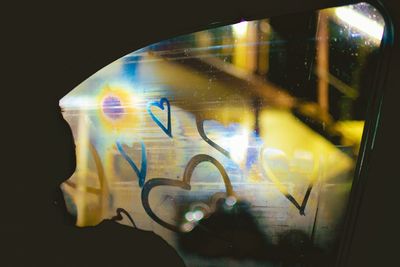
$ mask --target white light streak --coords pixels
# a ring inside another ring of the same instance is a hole
[[[247,32],[247,30],[248,22],[244,21],[241,22],[236,24],[234,24],[232,25],[234,33],[237,36],[235,37],[241,38],[245,36]]]
[[[380,42],[382,38],[384,27],[375,21],[365,16],[360,13],[355,11],[351,8],[347,7],[340,7],[336,8],[335,12],[338,18],[347,23],[353,27],[367,34],[371,37]]]

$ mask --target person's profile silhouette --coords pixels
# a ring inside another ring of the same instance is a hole
[[[162,264],[166,266],[184,266],[183,262],[174,249],[163,239],[152,232],[140,230],[136,228],[123,225],[116,222],[121,216],[121,210],[116,211],[116,215],[112,218],[103,220],[98,226],[82,227],[75,227],[76,217],[70,214],[67,210],[64,198],[60,186],[70,175],[74,171],[75,165],[75,159],[74,142],[72,136],[71,130],[67,124],[62,118],[59,111],[62,122],[59,137],[59,154],[64,161],[63,168],[60,168],[60,174],[49,185],[55,192],[52,211],[55,215],[51,227],[53,230],[52,242],[54,242],[54,250],[50,252],[49,257],[42,257],[51,260],[56,260],[53,266],[159,266]]]

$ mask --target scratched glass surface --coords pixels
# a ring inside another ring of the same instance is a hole
[[[372,6],[362,3],[355,5],[227,25],[177,37],[151,45],[120,58],[91,76],[59,101],[63,114],[72,129],[76,145],[77,166],[73,176],[61,186],[69,212],[75,215],[79,226],[96,225],[104,219],[114,217],[118,212],[125,211],[120,222],[139,229],[154,231],[174,247],[188,266],[281,266],[302,265],[330,266],[336,254],[358,156],[370,89],[369,79],[375,70],[384,24],[382,17]]]

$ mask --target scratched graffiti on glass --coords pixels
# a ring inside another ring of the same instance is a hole
[[[370,57],[377,52],[383,32],[383,19],[373,7],[365,3],[314,12],[239,23],[184,35],[154,44],[124,56],[97,72],[60,100],[64,117],[72,129],[76,146],[76,172],[62,187],[69,212],[76,215],[78,226],[96,225],[104,219],[114,217],[119,207],[131,215],[131,223],[125,214],[120,222],[144,230],[154,231],[176,249],[188,266],[218,266],[246,259],[248,264],[261,265],[290,256],[300,261],[311,255],[331,255],[338,244],[359,150],[367,103],[364,97],[369,91],[363,82]]]

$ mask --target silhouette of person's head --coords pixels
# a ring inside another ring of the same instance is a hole
[[[63,161],[56,166],[57,170],[53,180],[48,185],[54,192],[53,211],[52,215],[54,216],[51,227],[54,230],[49,242],[54,242],[53,251],[43,261],[56,261],[56,266],[133,266],[139,264],[149,266],[158,266],[165,263],[169,266],[184,266],[183,262],[174,249],[158,236],[152,232],[144,231],[117,223],[113,220],[109,219],[105,219],[96,226],[92,226],[79,228],[75,226],[76,222],[76,216],[67,211],[64,196],[60,188],[61,184],[68,180],[75,169],[76,163],[75,145],[71,129],[60,115],[59,120],[58,137],[57,150]],[[60,110],[56,111],[61,115]]]

